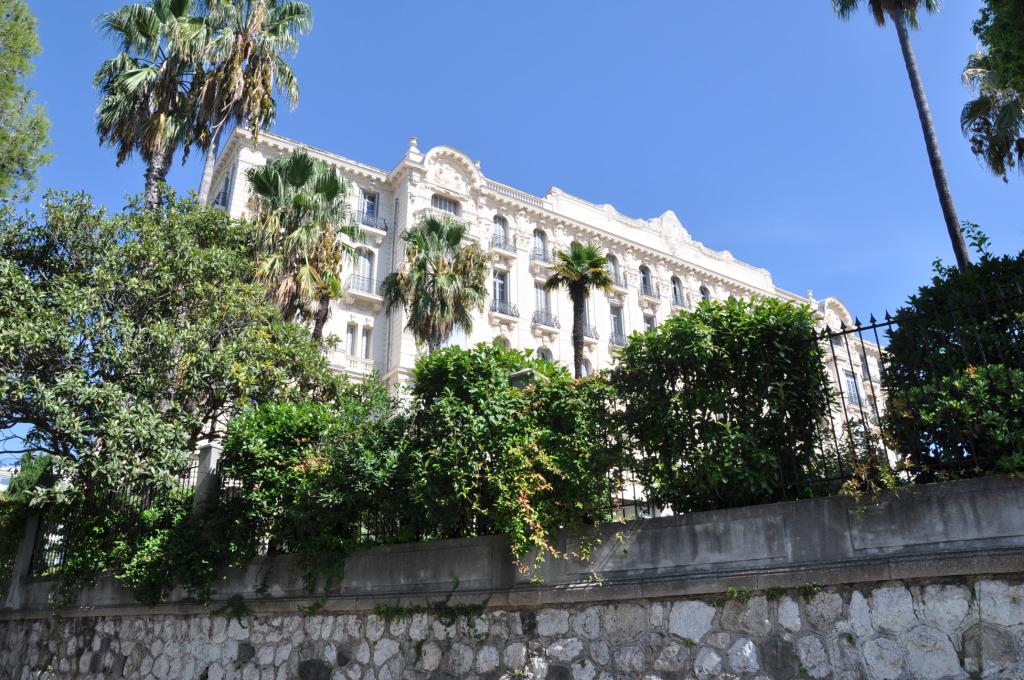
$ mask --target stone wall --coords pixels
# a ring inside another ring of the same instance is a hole
[[[304,590],[287,556],[257,560],[246,569],[224,573],[212,603],[203,606],[176,593],[158,607],[144,607],[107,575],[57,616],[47,602],[54,583],[27,577],[34,533],[26,531],[10,587],[0,606],[0,680],[53,678],[300,679],[418,680],[460,678],[564,680],[687,680],[691,678],[877,680],[1002,677],[1024,679],[1024,481],[992,478],[919,487],[862,506],[844,498],[829,498],[654,519],[602,527],[603,539],[588,561],[547,559],[534,574],[517,571],[503,536],[375,548],[348,558],[344,578],[320,599]],[[557,549],[569,555],[578,547],[578,538],[568,533],[556,538]]]
[[[0,625],[0,678],[187,678],[261,680],[382,680],[442,678],[527,678],[565,680],[705,678],[864,678],[886,680],[919,678],[1024,677],[1024,585],[1002,578],[878,584],[751,594],[731,591],[722,597],[648,600],[517,610],[487,609],[446,621],[429,612],[400,612],[389,620],[375,614],[283,615],[243,615],[238,619],[206,614],[24,620]]]

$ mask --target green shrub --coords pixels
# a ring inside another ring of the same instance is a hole
[[[894,317],[896,325],[889,338],[883,384],[888,396],[884,428],[895,450],[902,455],[917,482],[925,482],[955,476],[1022,469],[1024,447],[1024,255],[995,257],[985,253],[963,273],[953,268],[939,268],[930,284],[921,288]]]
[[[222,474],[240,484],[240,493],[215,511],[233,516],[235,551],[243,560],[256,555],[265,542],[271,552],[293,553],[311,589],[319,576],[334,580],[342,575],[344,557],[357,547],[376,540],[372,532],[381,520],[401,510],[392,487],[397,456],[396,446],[402,427],[395,404],[381,383],[369,381],[353,388],[353,394],[333,404],[295,403],[269,403],[247,410],[231,421],[222,456]]]
[[[514,553],[520,557],[535,548],[543,552],[557,552],[550,541],[554,531],[565,526],[578,526],[602,519],[608,514],[611,488],[609,473],[614,457],[603,443],[607,387],[597,380],[573,381],[564,368],[497,345],[478,345],[472,349],[446,348],[423,357],[417,364],[404,468],[412,500],[410,505],[420,518],[424,537],[453,537],[497,533],[509,533]],[[510,385],[509,375],[528,368],[536,373],[535,382],[522,388]]]
[[[622,352],[612,379],[621,406],[617,414],[627,447],[636,450],[635,473],[654,503],[680,512],[750,505],[811,493],[805,483],[815,475],[817,429],[827,413],[828,384],[819,344],[813,340],[814,315],[809,308],[773,299],[731,300],[720,302],[702,302],[695,311],[675,315],[653,330],[633,337]]]
[[[47,485],[52,481],[50,457],[45,455],[34,457],[26,453],[21,459],[19,470],[11,479],[6,492],[0,492],[0,599],[3,595],[4,585],[12,573],[20,543],[24,535],[25,524],[31,514],[30,503],[32,490],[39,485]]]

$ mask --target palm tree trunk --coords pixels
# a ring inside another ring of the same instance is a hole
[[[222,128],[218,128],[210,146],[206,152],[202,177],[198,197],[200,205],[206,205],[210,193],[215,165],[216,159],[216,154],[219,146]]]
[[[148,160],[145,175],[145,184],[144,205],[146,210],[151,211],[155,210],[159,207],[162,191],[162,186],[166,179],[168,173],[170,162],[169,154],[165,152],[157,152]]]
[[[312,331],[312,339],[318,341],[322,340],[324,327],[330,312],[330,297],[326,295],[322,295],[319,301],[319,306]]]
[[[891,15],[895,25],[919,116],[934,180],[940,203],[959,269],[963,271],[970,265],[970,259],[956,212],[939,148],[937,135],[908,31],[905,12],[895,10]]]
[[[583,329],[585,318],[585,299],[581,294],[570,295],[573,307],[573,319],[572,340],[574,359],[574,374],[577,379],[583,377],[583,360],[584,342]]]

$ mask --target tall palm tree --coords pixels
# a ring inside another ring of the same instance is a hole
[[[202,56],[208,36],[200,8],[193,0],[150,0],[145,4],[129,4],[99,17],[101,29],[119,44],[120,53],[102,63],[94,77],[94,84],[102,92],[97,114],[97,132],[101,143],[116,148],[118,166],[137,151],[146,163],[145,182],[145,207],[152,210],[159,204],[160,190],[178,148],[183,148],[186,156],[190,145],[202,136],[201,126],[196,125],[194,96],[203,77]]]
[[[576,378],[583,377],[584,330],[587,300],[591,289],[598,289],[607,293],[612,290],[613,280],[609,271],[609,261],[598,245],[592,243],[582,244],[573,242],[568,251],[557,251],[553,272],[545,283],[545,289],[550,291],[565,287],[568,291],[573,307],[573,319],[572,340],[574,356],[574,369]]]
[[[272,126],[276,115],[275,91],[285,97],[293,108],[299,97],[297,77],[281,55],[298,51],[298,37],[312,27],[312,9],[307,3],[275,0],[208,0],[209,11],[206,21],[212,36],[204,55],[210,66],[199,95],[198,118],[205,122],[208,136],[202,141],[208,150],[200,188],[200,198],[204,201],[210,191],[216,151],[222,132],[231,123],[249,125],[254,133]]]
[[[939,148],[937,135],[926,97],[920,73],[909,35],[909,28],[917,28],[917,14],[920,9],[930,12],[939,11],[939,0],[864,0],[878,25],[883,27],[887,18],[891,19],[896,29],[918,112],[933,176],[941,207],[958,266],[963,271],[971,262],[956,212]],[[847,20],[861,4],[861,0],[833,0],[833,8],[839,18]]]
[[[988,55],[982,52],[971,55],[963,72],[964,83],[976,94],[976,98],[966,104],[961,112],[961,124],[964,134],[970,140],[973,152],[982,159],[991,171],[1006,181],[1009,170],[1015,167],[1024,172],[1024,98],[1021,93],[1003,85],[1001,74],[992,69]]]
[[[353,256],[354,250],[350,242],[361,239],[360,227],[347,223],[346,184],[332,167],[300,150],[260,167],[249,169],[246,176],[254,192],[256,221],[260,226],[260,247],[256,278],[267,286],[285,318],[291,320],[313,321],[312,338],[320,340],[330,312],[330,302],[342,294],[341,274],[345,260]]]
[[[439,348],[457,327],[468,333],[472,330],[473,314],[483,310],[487,297],[488,260],[481,248],[475,244],[462,244],[468,228],[464,223],[429,217],[404,233],[405,258],[398,270],[385,278],[382,285],[382,293],[388,314],[398,307],[404,308],[408,316],[406,327],[419,342],[425,343],[431,352]]]

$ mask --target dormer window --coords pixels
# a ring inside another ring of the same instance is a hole
[[[461,215],[461,206],[459,202],[453,199],[438,194],[434,194],[431,199],[431,204],[432,208],[457,216]]]

